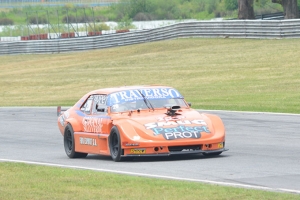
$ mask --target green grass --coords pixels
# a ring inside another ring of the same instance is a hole
[[[21,164],[0,162],[0,199],[10,200],[11,199],[17,200],[36,199],[91,199],[141,199],[145,200],[150,199],[178,199],[182,200],[187,199],[193,199],[210,200],[214,199],[231,200],[254,200],[258,199],[269,200],[293,200],[300,199],[299,195],[258,190],[253,190],[241,188],[237,188],[191,182],[161,179],[145,178],[108,173],[85,170],[81,170]]]
[[[72,4],[63,4],[63,6],[59,5],[55,6],[44,6],[41,4],[27,4],[29,5],[22,8],[10,8],[6,9],[0,8],[0,18],[6,18],[11,19],[14,23],[14,25],[27,25],[27,23],[32,24],[36,24],[34,22],[38,17],[40,25],[48,22],[54,26],[59,22],[60,24],[64,24],[63,19],[68,16],[69,18],[77,16],[78,23],[82,23],[83,18],[90,19],[94,19],[95,16],[95,22],[103,22],[104,18],[105,21],[110,20],[114,15],[109,7],[105,6],[101,6],[91,7],[90,5],[82,6],[76,6]]]
[[[298,55],[300,47],[300,39],[278,40],[223,39],[195,39],[187,38],[91,51],[55,54],[21,55],[10,55],[0,56],[0,106],[41,106],[72,105],[83,95],[91,90],[104,87],[143,84],[160,84],[169,85],[179,89],[194,108],[251,111],[264,111],[294,113],[300,113],[299,99],[300,95],[300,59]],[[0,163],[0,199],[133,199],[228,199],[232,200],[247,199],[300,199],[299,195],[288,194],[202,184],[200,183],[144,178],[81,170],[47,167],[10,163]]]
[[[298,54],[300,47],[300,39],[268,40],[238,39],[222,39],[186,38],[113,48],[81,52],[54,54],[22,55],[9,55],[1,56],[0,69],[0,106],[54,106],[61,105],[68,106],[72,105],[82,96],[89,91],[100,88],[126,85],[149,84],[158,84],[169,85],[177,88],[194,107],[200,109],[234,110],[241,111],[259,111],[293,113],[300,113],[299,101],[300,97],[300,58]]]

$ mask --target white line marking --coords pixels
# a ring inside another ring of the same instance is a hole
[[[279,191],[284,192],[295,193],[300,194],[300,190],[293,190],[281,188],[271,188],[267,187],[259,186],[244,184],[235,183],[223,182],[206,180],[196,179],[167,176],[148,174],[142,173],[138,173],[122,171],[105,169],[93,168],[76,166],[68,165],[57,164],[40,162],[27,161],[19,160],[4,159],[0,159],[0,161],[5,162],[9,162],[22,163],[39,165],[46,166],[59,167],[75,169],[93,170],[94,171],[108,172],[121,174],[139,176],[155,178],[169,179],[174,180],[186,181],[197,182],[213,184],[218,185],[229,186],[246,188],[263,190],[274,191]]]
[[[205,111],[212,112],[222,112],[226,113],[224,112],[238,113],[253,114],[265,114],[270,115],[268,114],[273,115],[286,115],[299,116],[300,114],[292,113],[281,113],[271,112],[267,112],[251,111],[238,111],[222,110],[210,110],[194,109],[201,112],[202,113],[207,112]]]
[[[296,115],[296,116],[300,115],[300,114],[292,113],[284,113],[268,112],[250,111],[239,111],[221,110],[210,110],[200,109],[192,108],[198,111],[201,111],[202,113],[206,111],[213,112],[230,112],[243,113],[247,113],[252,114],[250,113],[257,114],[266,114],[283,115]],[[48,109],[52,109],[52,108],[56,110],[57,107],[55,106],[40,106],[42,107],[36,106],[15,106],[17,107],[12,106],[9,106],[5,107],[0,107],[0,109],[20,109],[24,108],[29,109],[41,109],[43,108]],[[73,107],[71,106],[64,106],[67,108]]]

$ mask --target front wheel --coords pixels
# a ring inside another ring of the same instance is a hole
[[[121,148],[121,141],[119,132],[117,127],[115,125],[111,130],[110,134],[109,143],[110,152],[112,159],[116,162],[118,162],[122,160],[121,154],[122,156],[123,150]]]
[[[68,157],[71,158],[83,158],[87,156],[88,155],[87,153],[83,153],[75,152],[75,148],[74,133],[72,126],[69,124],[68,124],[65,129],[64,136],[64,145],[65,151]]]

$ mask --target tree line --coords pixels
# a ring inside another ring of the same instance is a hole
[[[74,23],[115,21],[119,22],[138,21],[163,20],[200,19],[198,20],[217,18],[229,18],[250,19],[254,19],[256,14],[263,14],[275,12],[284,12],[286,19],[299,18],[298,7],[300,0],[162,0],[119,0],[119,2],[106,7],[102,6],[96,7],[76,6],[69,3],[64,6],[50,7],[44,7],[40,5],[36,6],[33,5],[22,8],[17,8],[0,10],[0,25],[38,24],[55,23],[65,23],[67,22]]]
[[[299,0],[268,0],[271,1],[273,3],[279,4],[282,6],[285,20],[286,19],[294,19],[299,18],[299,9],[298,5],[300,2]],[[266,0],[238,0],[238,18],[241,19],[255,19],[254,8],[254,3],[257,2],[262,2]]]

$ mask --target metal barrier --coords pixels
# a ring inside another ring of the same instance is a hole
[[[74,51],[79,51],[105,48],[136,44],[155,41],[186,37],[207,37],[214,38],[218,37],[241,38],[258,38],[262,39],[267,38],[300,38],[300,19],[296,19],[294,20],[273,20],[269,21],[263,20],[236,20],[214,21],[206,21],[184,22],[158,28],[131,32],[108,34],[98,36],[70,38],[63,39],[41,40],[15,41],[9,42],[0,42],[0,54],[27,54],[50,53],[56,53]]]
[[[284,13],[282,12],[279,12],[275,13],[266,14],[256,15],[255,17],[256,19],[267,20],[283,20],[284,18]]]

